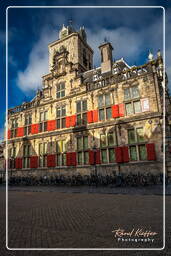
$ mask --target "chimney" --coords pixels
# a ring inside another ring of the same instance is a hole
[[[103,43],[103,44],[99,46],[100,52],[101,50],[101,73],[105,73],[113,71],[112,70],[112,61],[113,63],[112,56],[112,52],[113,48],[111,44],[108,42],[107,42]]]

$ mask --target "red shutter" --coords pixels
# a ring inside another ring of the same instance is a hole
[[[148,143],[150,144],[146,144],[147,154],[147,159],[150,160],[156,160],[155,145],[154,143]]]
[[[98,110],[94,110],[93,113],[93,122],[98,122]]]
[[[114,118],[119,117],[119,106],[117,105],[113,105],[112,108],[112,117]]]
[[[70,116],[70,126],[74,127],[76,124],[76,115],[72,115],[74,116]]]
[[[123,145],[122,150],[123,162],[129,162],[129,154],[128,147],[124,146]]]
[[[115,148],[115,154],[116,162],[119,163],[123,162],[122,151],[122,147],[119,147]]]
[[[56,120],[51,120],[47,122],[47,131],[51,131],[56,129]]]
[[[55,167],[55,155],[48,155],[47,158],[47,167]]]
[[[39,131],[39,124],[32,124],[31,127],[31,134],[37,134]]]
[[[70,166],[71,164],[71,154],[72,153],[68,152],[66,154],[66,160],[67,166]]]
[[[76,166],[76,152],[72,152],[71,154],[70,152],[70,160],[71,158],[70,162],[71,160],[71,165]]]
[[[23,169],[22,168],[22,158],[20,158],[19,161],[19,168]]]
[[[100,158],[100,150],[97,150],[96,153],[96,157],[95,161],[96,159],[96,164],[100,164],[101,163]]]
[[[95,160],[94,157],[94,151],[89,151],[89,164],[92,165],[96,162],[93,160]]]
[[[119,116],[122,117],[123,117],[125,112],[124,109],[124,104],[119,104]]]
[[[16,137],[20,137],[24,136],[24,127],[18,127],[17,130]]]
[[[38,166],[38,156],[31,156],[30,159],[30,168],[37,168]]]
[[[8,139],[12,138],[11,137],[11,130],[8,130]]]
[[[22,158],[16,158],[15,161],[15,168],[17,169],[21,169],[22,167]]]
[[[70,116],[67,116],[66,119],[66,128],[69,128],[70,126]]]
[[[87,121],[88,123],[92,123],[93,121],[93,111],[88,111],[87,114]]]

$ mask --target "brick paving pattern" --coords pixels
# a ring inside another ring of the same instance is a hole
[[[48,192],[48,189],[42,192],[24,191],[9,191],[9,247],[28,248],[36,247],[51,248],[96,248],[137,247],[143,247],[147,245],[143,243],[118,243],[113,237],[112,232],[113,228],[120,227],[130,230],[133,228],[149,227],[154,231],[158,232],[159,235],[153,244],[148,244],[148,247],[162,247],[162,196],[158,195],[132,195],[93,193],[72,193],[70,192],[64,193],[57,191]],[[166,250],[160,251],[107,251],[15,251],[6,251],[5,246],[5,192],[1,190],[0,195],[1,209],[1,218],[0,222],[1,226],[0,255],[4,256],[51,255],[71,255],[75,256],[80,255],[140,255],[171,255],[170,246],[167,240]],[[167,239],[169,239],[171,228],[169,216],[171,212],[171,197],[166,195],[167,207],[166,223],[167,231]]]

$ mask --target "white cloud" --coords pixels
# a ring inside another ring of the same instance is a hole
[[[17,81],[18,86],[24,91],[27,92],[36,90],[41,87],[42,83],[42,75],[46,74],[48,71],[48,44],[56,39],[57,39],[57,31],[46,29],[44,29],[39,39],[35,44],[32,49],[29,56],[28,64],[25,70],[24,71],[20,71],[18,72]]]

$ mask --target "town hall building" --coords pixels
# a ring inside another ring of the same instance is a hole
[[[101,57],[101,65],[94,69],[93,62],[93,51],[87,40],[86,31],[82,27],[78,32],[70,25],[65,28],[64,24],[59,33],[59,38],[48,45],[49,55],[49,73],[42,75],[42,87],[31,101],[8,110],[8,170],[11,175],[56,175],[60,174],[67,175],[75,174],[88,175],[95,172],[102,175],[117,173],[140,173],[144,172],[161,173],[163,166],[163,60],[159,50],[155,59],[150,52],[147,63],[140,66],[129,66],[123,58],[113,61],[113,48],[110,42],[105,40],[99,47],[99,53]]]

